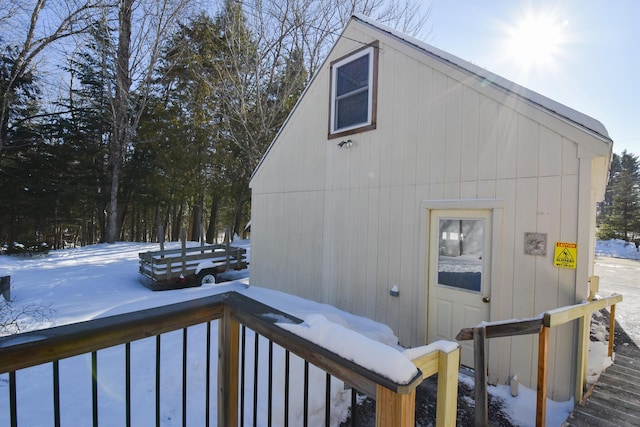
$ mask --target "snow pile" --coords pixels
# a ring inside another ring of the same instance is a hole
[[[359,333],[332,322],[322,315],[314,314],[306,317],[304,323],[298,324],[278,323],[279,326],[322,347],[358,364],[391,380],[398,384],[407,384],[416,377],[418,371],[414,364],[398,350],[367,337]]]
[[[604,371],[613,364],[613,360],[608,355],[608,342],[594,341],[596,342],[590,342],[589,346],[589,350],[587,374],[587,378],[586,380],[588,384],[595,384],[603,371]]]
[[[640,261],[640,253],[638,247],[634,244],[618,239],[613,239],[604,241],[600,240],[596,240],[595,253],[596,256],[606,256],[618,258],[635,259]]]
[[[510,418],[514,425],[522,427],[535,426],[537,392],[531,389],[520,385],[517,397],[511,396],[511,390],[509,385],[499,385],[495,386],[489,385],[488,390],[489,393],[505,402],[504,411]],[[560,402],[547,399],[546,422],[546,426],[562,426],[566,419],[573,410],[574,404],[572,399],[568,401]]]
[[[587,373],[587,384],[595,384],[599,378],[601,373],[614,363],[612,358],[608,356],[608,342],[609,338],[608,327],[608,319],[599,311],[592,313],[592,318],[590,330],[590,337]]]
[[[403,350],[403,354],[410,360],[415,360],[421,357],[434,352],[439,351],[445,353],[450,353],[454,351],[459,348],[459,345],[455,342],[443,340],[439,340],[427,345]]]

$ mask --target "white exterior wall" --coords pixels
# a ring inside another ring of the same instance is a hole
[[[495,210],[491,280],[491,320],[526,318],[556,307],[573,304],[584,298],[591,267],[596,195],[591,184],[594,173],[603,173],[591,158],[601,140],[531,104],[507,94],[404,43],[352,22],[293,112],[252,180],[252,236],[251,285],[273,288],[329,304],[389,324],[405,347],[425,344],[427,289],[425,277],[428,206],[453,200],[461,207],[483,206],[481,200]],[[328,140],[329,88],[329,62],[363,46],[351,40],[380,41],[378,77],[377,129],[340,139]],[[532,387],[536,380],[537,336],[493,340],[490,344],[490,380],[504,383],[516,372],[524,384]],[[550,343],[550,397],[560,400],[572,397],[574,327],[568,326],[553,330]],[[578,242],[578,270],[554,268],[553,251],[556,241]],[[524,255],[524,232],[548,233],[547,257]],[[348,149],[338,149],[336,143],[349,138],[355,143]],[[389,296],[391,286],[399,285],[400,297]],[[579,151],[582,143],[590,149]]]

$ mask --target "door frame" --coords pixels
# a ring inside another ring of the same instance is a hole
[[[422,317],[421,321],[422,327],[422,343],[428,344],[428,304],[429,300],[428,275],[429,260],[431,212],[435,210],[486,210],[491,211],[491,249],[492,253],[490,267],[491,282],[488,289],[491,299],[489,320],[496,318],[498,313],[504,311],[503,307],[505,303],[500,299],[501,277],[500,273],[501,269],[502,239],[503,233],[502,228],[504,205],[504,201],[499,199],[460,199],[440,200],[424,200],[420,202],[420,226],[419,265],[418,278],[422,295]]]

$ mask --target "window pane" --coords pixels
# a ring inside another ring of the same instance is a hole
[[[439,226],[438,284],[477,292],[481,292],[484,242],[484,220],[476,219],[439,219]]]
[[[368,91],[363,91],[348,97],[341,99],[336,102],[336,129],[340,129],[363,123],[367,123],[368,119]]]
[[[336,96],[338,97],[358,89],[364,88],[368,86],[369,72],[369,55],[367,54],[338,68],[337,73],[337,91]]]

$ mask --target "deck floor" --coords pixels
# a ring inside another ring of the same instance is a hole
[[[607,427],[640,426],[640,349],[618,323],[616,323],[615,332],[614,349],[615,353],[614,364],[603,372],[584,403],[576,405],[573,412],[562,427]]]
[[[640,359],[616,354],[614,365],[610,366],[600,377],[591,394],[584,404],[576,405],[573,413],[566,421],[564,425],[568,427],[581,427],[586,426],[601,427],[640,426]]]

